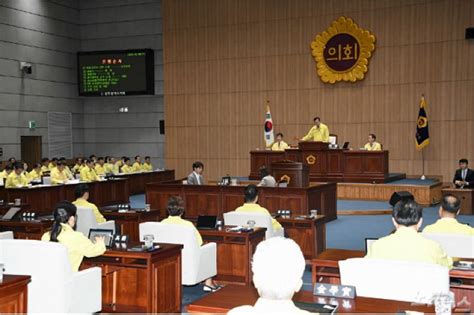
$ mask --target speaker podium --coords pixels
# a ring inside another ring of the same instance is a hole
[[[304,188],[309,186],[309,167],[300,162],[295,162],[287,160],[275,162],[270,165],[270,170],[277,182],[288,182],[288,187]]]

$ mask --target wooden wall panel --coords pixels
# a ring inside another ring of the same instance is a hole
[[[310,127],[314,116],[319,115],[339,137],[339,142],[350,141],[353,148],[359,148],[366,142],[368,133],[372,131],[390,152],[390,171],[419,175],[422,169],[421,156],[413,144],[420,94],[426,94],[432,144],[426,150],[426,174],[443,175],[444,181],[449,181],[460,157],[465,157],[474,161],[474,141],[469,137],[474,131],[474,42],[464,40],[464,28],[474,25],[474,2],[467,0],[176,0],[163,0],[163,22],[166,140],[166,166],[176,169],[178,177],[187,175],[194,160],[202,160],[206,165],[205,175],[212,181],[225,174],[245,176],[249,173],[249,150],[263,147],[263,124],[266,99],[270,100],[275,129],[284,133],[289,142],[296,143],[292,138],[304,135]],[[315,71],[315,63],[310,54],[310,42],[335,19],[342,15],[352,17],[360,26],[371,31],[377,37],[376,50],[371,60],[366,78],[363,82],[329,85],[321,82]]]

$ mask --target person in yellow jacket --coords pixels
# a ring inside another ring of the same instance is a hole
[[[75,193],[76,200],[72,203],[77,207],[81,207],[93,209],[92,210],[96,219],[97,223],[102,223],[106,222],[106,220],[99,210],[97,206],[94,204],[89,202],[88,200],[90,196],[89,187],[87,184],[80,184],[76,186]]]
[[[6,165],[3,171],[0,172],[0,179],[2,179],[5,183],[5,181],[8,176],[12,171],[13,169],[11,165]]]
[[[56,168],[52,169],[50,175],[52,185],[53,184],[64,184],[70,179],[65,171],[65,164],[63,163],[58,163]]]
[[[169,224],[180,225],[189,227],[193,229],[196,235],[198,246],[202,246],[203,242],[202,237],[192,222],[182,219],[185,209],[184,208],[184,202],[182,198],[178,196],[171,196],[168,201],[167,207],[167,211],[169,216],[165,219],[160,222],[163,224]],[[213,292],[221,288],[213,282],[212,278],[209,278],[205,280],[203,291]]]
[[[439,210],[439,214],[440,218],[433,224],[427,226],[423,229],[423,233],[450,234],[457,234],[474,235],[474,228],[469,226],[470,225],[460,223],[456,218],[459,215],[461,202],[456,196],[449,194],[444,195]],[[466,246],[473,246],[473,244],[466,244]]]
[[[58,163],[63,163],[65,165],[64,170],[64,171],[68,177],[68,179],[74,179],[74,174],[70,167],[67,164],[66,158],[64,157],[62,157],[58,159]]]
[[[78,173],[80,173],[80,171],[84,166],[83,159],[79,157],[75,159],[75,165],[73,166],[72,171],[77,174]]]
[[[34,165],[32,171],[31,170],[28,174],[28,177],[29,181],[41,181],[43,175],[42,168],[41,164],[37,163],[35,164]]]
[[[141,172],[142,170],[141,156],[140,155],[136,155],[138,156],[135,156],[135,161],[132,167],[132,172]]]
[[[117,160],[115,164],[115,166],[119,173],[121,172],[121,168],[124,164],[125,166],[125,162],[124,162],[127,157],[123,156],[122,157],[121,159],[117,159]]]
[[[304,141],[316,141],[329,143],[329,130],[327,126],[325,124],[321,123],[321,121],[320,117],[316,117],[313,119],[314,125],[309,131],[301,140]]]
[[[93,161],[91,160],[86,160],[85,162],[85,166],[80,172],[80,180],[84,182],[90,182],[97,181],[100,179],[99,178],[95,171],[93,167]]]
[[[126,158],[123,161],[124,165],[121,168],[121,173],[128,174],[133,172],[133,169],[131,165],[130,159],[128,157],[124,157]]]
[[[43,173],[48,172],[50,171],[49,166],[48,168],[50,162],[48,158],[42,158],[41,161],[41,170]]]
[[[453,259],[445,253],[440,244],[425,238],[418,231],[422,224],[422,207],[412,200],[407,201],[401,200],[394,206],[392,214],[392,221],[396,229],[394,233],[378,240],[371,244],[365,257],[375,259],[398,260],[431,263],[452,268]]]
[[[97,175],[102,175],[103,177],[106,173],[105,168],[105,162],[103,157],[98,157],[97,162],[94,168]]]
[[[285,142],[283,140],[283,134],[281,133],[277,133],[276,136],[276,140],[273,144],[271,148],[272,151],[283,151],[289,148],[289,145]]]
[[[271,216],[268,210],[258,204],[258,189],[256,185],[250,184],[245,188],[244,197],[245,203],[241,206],[234,210],[238,212],[257,213],[266,214],[270,217]],[[279,222],[272,218],[272,225],[274,230],[278,230],[282,228]]]
[[[106,174],[117,174],[118,172],[118,167],[116,166],[116,162],[114,157],[107,156],[105,159],[104,169]]]
[[[151,163],[151,160],[150,156],[146,156],[145,159],[145,160],[142,166],[142,170],[145,171],[153,171],[153,167]]]
[[[27,177],[25,176],[24,171],[24,166],[22,162],[15,162],[14,165],[14,169],[8,176],[5,183],[5,188],[19,188],[23,187],[28,186],[29,181]]]
[[[87,237],[80,232],[74,231],[74,227],[76,223],[76,218],[77,210],[76,206],[69,202],[65,201],[57,204],[53,213],[54,221],[51,230],[43,235],[41,239],[43,241],[59,242],[67,248],[69,259],[73,272],[77,272],[84,257],[94,257],[102,255],[106,250],[104,239],[104,237],[96,237],[94,242],[90,241]]]
[[[376,138],[375,134],[371,133],[370,133],[368,137],[368,144],[367,142],[364,146],[364,149],[368,151],[381,151],[382,149],[381,144],[377,142],[376,143]]]
[[[57,167],[58,162],[58,158],[52,158],[49,163],[48,166],[49,171],[50,171],[54,168]]]

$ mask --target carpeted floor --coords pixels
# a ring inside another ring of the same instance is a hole
[[[350,215],[348,216],[339,216],[337,220],[327,223],[326,230],[327,248],[335,248],[359,250],[365,250],[365,238],[380,238],[390,233],[394,229],[390,215],[376,215],[372,216],[368,215]],[[351,200],[338,200],[337,205],[338,210],[353,210],[390,209],[388,202],[369,201]],[[202,285],[197,285],[192,287],[183,287],[183,305],[186,305],[195,300],[207,294],[202,291]],[[424,208],[423,213],[423,227],[433,223],[438,219],[438,206],[432,207]],[[145,198],[143,194],[129,197],[132,207],[144,208],[145,203]],[[308,267],[304,274],[304,290],[311,290],[311,272]],[[460,221],[474,226],[474,216],[469,216],[463,215],[459,217]]]

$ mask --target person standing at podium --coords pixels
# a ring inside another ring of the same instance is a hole
[[[313,141],[324,142],[328,143],[329,141],[329,130],[326,124],[321,123],[321,121],[320,117],[316,117],[313,119],[314,125],[309,131],[301,140],[304,141]]]
[[[203,163],[199,161],[197,161],[192,164],[193,172],[187,176],[187,184],[190,185],[204,185],[204,182],[202,174],[204,167]]]
[[[380,151],[382,150],[381,145],[380,143],[376,142],[376,138],[375,134],[371,133],[370,133],[368,137],[368,140],[369,142],[365,144],[364,149],[368,151]]]
[[[276,140],[272,145],[271,150],[274,151],[283,151],[289,148],[289,145],[285,142],[283,140],[283,134],[281,133],[277,133],[276,136]]]
[[[468,168],[468,160],[466,159],[460,159],[459,161],[459,165],[460,169],[456,170],[455,175],[453,179],[453,182],[457,189],[458,188],[470,188],[474,189],[474,172],[473,170]]]

